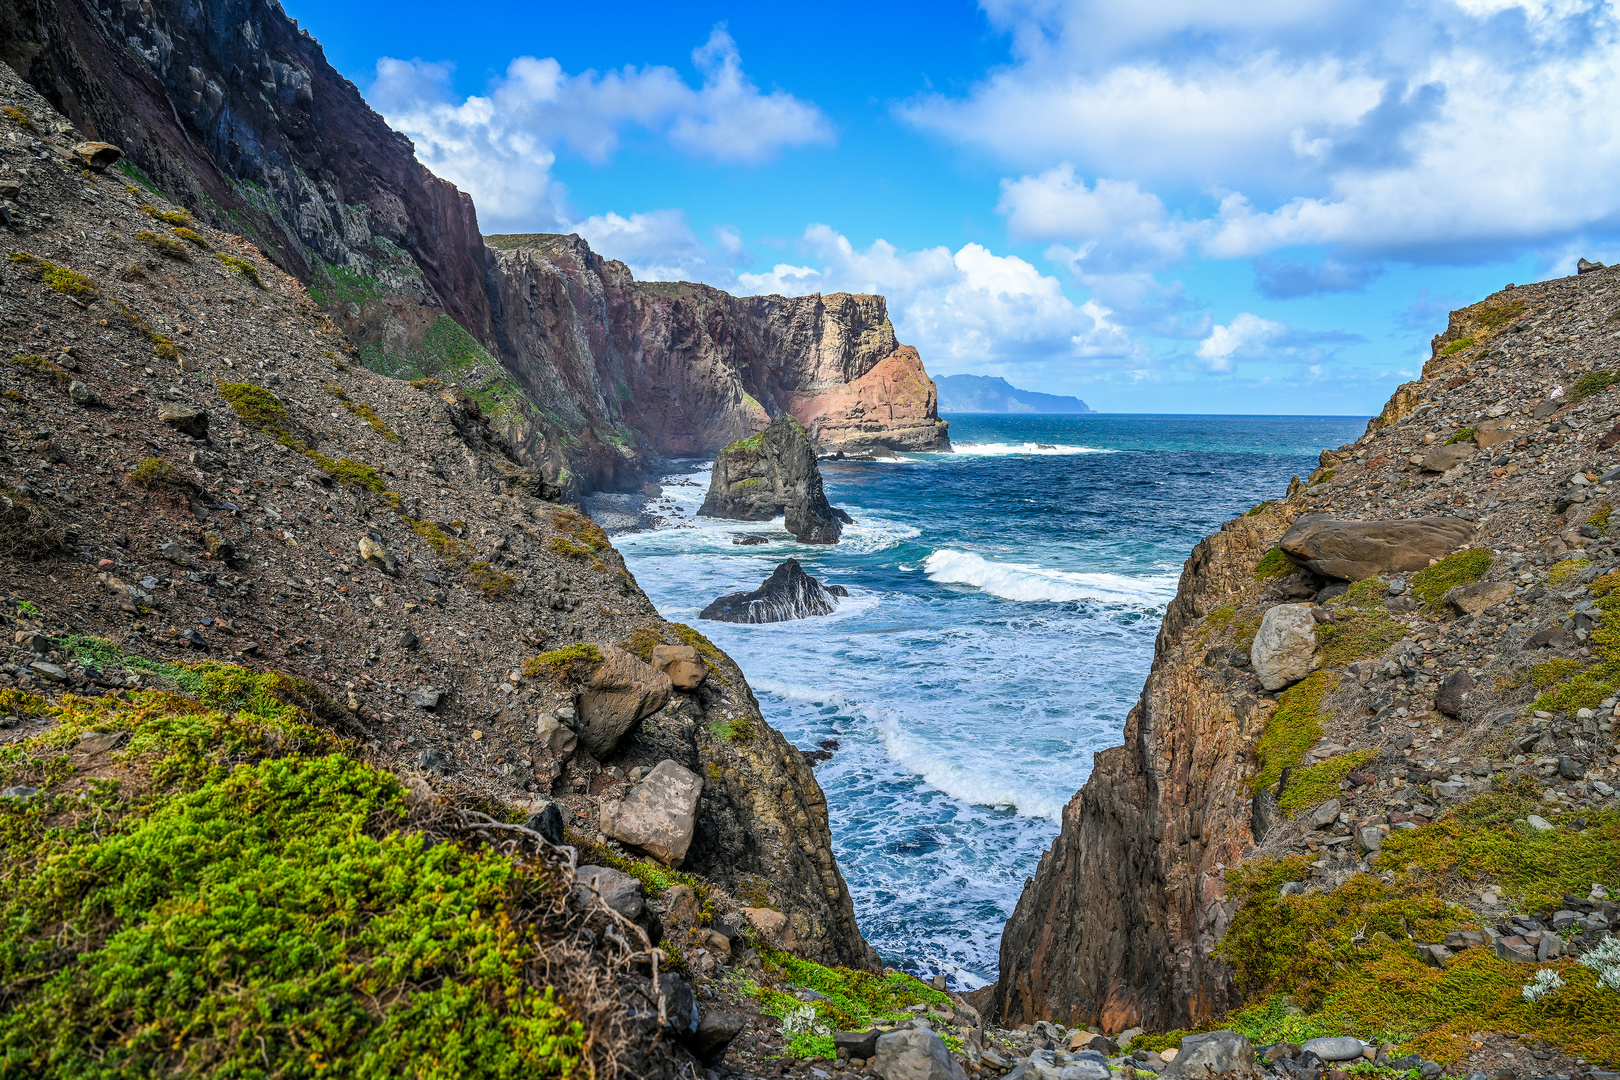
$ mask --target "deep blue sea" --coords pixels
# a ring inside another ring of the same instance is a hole
[[[838,750],[815,769],[828,798],[835,850],[853,895],[861,930],[889,963],[925,974],[946,970],[970,987],[995,978],[1000,930],[1058,827],[1062,807],[1087,778],[1095,751],[1117,744],[1150,664],[1155,633],[1191,546],[1231,517],[1284,492],[1291,476],[1308,474],[1320,450],[1351,441],[1365,431],[1365,418],[1091,415],[1073,416],[949,415],[955,451],[872,463],[822,463],[828,498],[857,519],[836,547],[799,546],[775,523],[724,522],[694,517],[709,481],[707,465],[666,479],[663,529],[617,536],[614,541],[664,617],[697,625],[741,664],[770,722],[805,750],[835,739]],[[790,555],[821,581],[845,585],[852,594],[833,616],[764,626],[698,623],[697,612],[722,593],[753,588]],[[769,545],[745,547],[730,542],[740,532],[772,536]]]

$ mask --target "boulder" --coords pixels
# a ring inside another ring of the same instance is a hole
[[[103,141],[85,141],[74,145],[72,152],[75,158],[86,168],[100,172],[114,164],[124,156],[120,147]]]
[[[1184,1036],[1180,1050],[1175,1059],[1161,1075],[1165,1077],[1202,1078],[1212,1076],[1246,1075],[1254,1072],[1254,1054],[1248,1039],[1241,1034],[1228,1030],[1219,1030],[1201,1034]]]
[[[669,676],[615,646],[599,645],[602,658],[589,673],[579,696],[580,741],[587,751],[600,760],[609,756],[622,738],[642,719],[667,703],[673,691],[673,684]]]
[[[1316,622],[1309,604],[1275,605],[1264,616],[1250,652],[1251,663],[1264,688],[1271,691],[1279,690],[1306,677],[1316,665]]]
[[[1469,439],[1461,442],[1446,444],[1435,448],[1422,458],[1420,468],[1426,472],[1445,472],[1471,459],[1478,452],[1479,447]]]
[[[158,418],[161,423],[195,439],[204,439],[208,438],[209,420],[208,410],[180,402],[170,402],[162,405],[158,412]]]
[[[653,648],[652,665],[669,676],[676,690],[689,691],[697,689],[706,679],[708,670],[695,647],[682,645],[678,646],[658,645]]]
[[[1605,268],[1605,264],[1600,262],[1590,261],[1583,257],[1578,260],[1577,267],[1577,274],[1582,275],[1598,271]]]
[[[696,1031],[687,1041],[688,1047],[705,1066],[713,1066],[723,1057],[728,1046],[746,1027],[747,1017],[742,1014],[710,1010],[702,1014]]]
[[[1474,440],[1477,446],[1484,448],[1490,448],[1515,438],[1517,434],[1517,427],[1514,421],[1503,419],[1484,421],[1476,426]]]
[[[790,950],[796,946],[795,936],[785,915],[778,911],[767,908],[743,908],[742,913],[752,926],[768,941],[779,945]]]
[[[880,1034],[878,1030],[872,1029],[861,1032],[835,1032],[833,1036],[835,1049],[846,1051],[849,1058],[867,1059],[875,1054],[877,1040]]]
[[[1108,1080],[1111,1075],[1110,1069],[1100,1055],[1088,1054],[1077,1056],[1044,1049],[1038,1049],[1031,1052],[1027,1060],[1008,1076],[1008,1080]]]
[[[831,506],[827,501],[813,446],[799,420],[785,413],[774,418],[760,434],[732,443],[719,453],[712,474],[710,488],[698,513],[703,516],[747,520],[769,520],[782,513],[785,527],[801,543],[829,544],[838,542],[843,525],[853,522],[847,513]]]
[[[886,1033],[879,1037],[868,1067],[873,1074],[887,1080],[966,1080],[966,1075],[937,1034],[930,1030],[919,1028],[907,1028]]]
[[[606,803],[601,810],[601,828],[604,833],[642,850],[670,866],[680,866],[693,838],[696,811],[703,786],[702,778],[670,760],[663,760],[645,778],[633,787],[624,800]]]
[[[659,974],[659,989],[664,997],[665,1013],[670,1031],[685,1042],[695,1037],[700,1027],[699,1011],[695,996],[689,983],[680,975],[672,972],[665,972]]]
[[[1466,671],[1458,671],[1447,677],[1441,684],[1435,698],[1435,708],[1440,712],[1453,718],[1460,717],[1468,696],[1475,688],[1476,683],[1473,677]]]
[[[641,883],[633,876],[612,868],[587,865],[577,868],[575,890],[581,902],[589,905],[598,894],[608,907],[632,922],[639,920],[646,909]]]
[[[736,592],[719,597],[700,612],[699,618],[737,623],[764,623],[786,621],[830,614],[836,609],[838,601],[818,580],[806,574],[797,560],[789,559],[778,566],[759,588],[751,592]]]
[[[1301,1048],[1302,1052],[1312,1052],[1324,1062],[1352,1061],[1362,1058],[1364,1046],[1359,1040],[1352,1037],[1342,1036],[1312,1039],[1305,1042]]]
[[[1446,595],[1445,602],[1456,614],[1472,616],[1477,615],[1513,597],[1515,589],[1511,582],[1489,581],[1453,587]]]
[[[1474,539],[1477,525],[1463,518],[1440,516],[1382,521],[1343,521],[1320,515],[1309,515],[1299,518],[1278,542],[1281,549],[1296,563],[1324,577],[1355,581],[1382,574],[1418,571]]]
[[[565,842],[565,821],[562,810],[557,803],[547,802],[542,806],[531,811],[523,823],[523,826],[537,833],[548,842],[556,846],[562,846]]]

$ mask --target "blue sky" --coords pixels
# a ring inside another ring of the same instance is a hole
[[[1330,0],[1255,0],[1218,6],[1186,0],[994,0],[916,4],[465,4],[448,20],[442,3],[285,4],[433,170],[474,194],[484,231],[574,231],[645,278],[701,280],[737,292],[883,291],[902,340],[918,346],[931,373],[998,374],[1027,389],[1079,395],[1100,411],[1370,414],[1420,366],[1448,311],[1503,286],[1573,272],[1574,259],[1619,257],[1620,185],[1613,182],[1620,145],[1620,37],[1613,5],[1585,0],[1415,0],[1371,5]]]

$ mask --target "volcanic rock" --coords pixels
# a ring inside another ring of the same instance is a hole
[[[853,521],[847,513],[831,506],[826,499],[814,449],[801,424],[793,416],[777,416],[760,434],[727,445],[715,462],[709,491],[698,513],[704,516],[749,520],[769,520],[782,513],[785,527],[802,543],[836,544],[843,525]]]
[[[591,671],[579,696],[580,740],[585,749],[598,759],[606,758],[635,724],[667,703],[674,687],[669,676],[614,645],[601,645],[602,658]]]
[[[1296,520],[1277,544],[1292,561],[1322,576],[1355,582],[1378,574],[1418,571],[1472,540],[1477,529],[1474,523],[1463,518],[1440,516],[1382,521],[1342,521],[1319,515],[1305,515]]]
[[[643,850],[671,867],[678,867],[684,859],[693,837],[696,811],[704,780],[671,760],[665,760],[632,789],[623,801],[606,803],[601,810],[601,829],[608,835]]]
[[[751,592],[736,592],[719,597],[699,613],[699,618],[736,623],[762,623],[786,621],[830,614],[836,609],[837,601],[833,594],[816,579],[806,574],[797,560],[789,559],[778,566],[759,588]]]
[[[1316,664],[1316,620],[1309,605],[1289,604],[1271,607],[1263,618],[1251,650],[1251,662],[1265,689],[1275,691],[1305,678]]]

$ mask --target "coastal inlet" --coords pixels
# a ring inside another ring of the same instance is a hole
[[[853,516],[836,545],[800,545],[776,522],[716,520],[695,515],[710,484],[706,462],[664,479],[661,494],[637,505],[613,496],[592,499],[599,520],[657,525],[613,539],[664,617],[695,624],[740,662],[769,720],[802,749],[827,758],[815,767],[828,799],[836,852],[853,894],[861,929],[887,962],[929,975],[943,970],[967,987],[995,978],[1000,929],[1057,828],[1062,807],[1088,775],[1094,751],[1116,744],[1149,666],[1157,627],[1190,547],[1204,535],[1311,470],[1318,451],[1356,438],[1366,421],[1340,418],[1125,417],[1094,415],[1057,417],[952,416],[957,454],[909,455],[890,461],[821,464],[828,498]],[[756,625],[697,620],[699,611],[723,594],[752,591],[789,557],[824,584],[849,590],[829,615]]]

